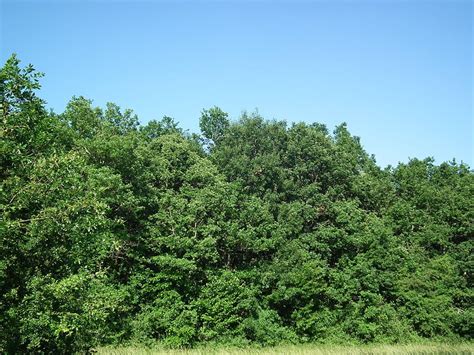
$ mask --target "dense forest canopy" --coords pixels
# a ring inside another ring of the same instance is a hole
[[[436,165],[430,158],[381,169],[343,123],[331,133],[325,125],[265,120],[257,114],[244,114],[234,122],[218,107],[203,110],[200,122],[202,135],[185,133],[170,116],[142,126],[134,113],[111,103],[100,109],[83,97],[73,97],[63,113],[48,112],[38,94],[40,76],[32,66],[23,67],[13,55],[0,71],[1,116],[0,169],[0,352],[65,352],[84,351],[100,345],[133,342],[160,342],[173,347],[210,343],[271,345],[292,342],[393,342],[432,339],[470,340],[474,332],[473,296],[474,174],[467,165],[453,161]]]

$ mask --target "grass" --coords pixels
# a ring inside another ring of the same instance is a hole
[[[290,345],[262,348],[244,348],[208,347],[192,349],[175,350],[162,348],[151,348],[131,346],[127,347],[105,347],[97,349],[97,354],[112,355],[123,355],[127,354],[142,355],[160,354],[175,355],[240,355],[255,354],[259,355],[282,354],[308,355],[312,354],[319,355],[342,355],[346,354],[357,355],[382,354],[388,355],[395,354],[435,354],[439,355],[443,354],[474,354],[474,343],[449,344],[437,343],[429,343],[427,344],[393,345],[370,345],[348,346],[310,344],[298,345]]]

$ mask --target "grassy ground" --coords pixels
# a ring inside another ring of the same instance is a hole
[[[358,355],[381,354],[435,354],[439,355],[443,354],[474,354],[474,343],[466,344],[450,344],[433,343],[429,344],[397,345],[377,345],[355,346],[315,345],[305,345],[285,346],[262,348],[202,348],[186,350],[152,349],[137,347],[130,347],[100,348],[97,350],[98,354],[118,355],[133,354],[157,354],[180,355],[240,355],[255,354],[259,355],[282,354],[309,355],[309,354],[322,355],[340,355],[349,354]]]

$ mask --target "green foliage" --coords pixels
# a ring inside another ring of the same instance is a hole
[[[221,140],[226,132],[227,128],[229,127],[228,114],[223,111],[218,107],[216,106],[210,109],[202,111],[200,121],[199,120],[200,128],[204,137],[212,141],[216,144]]]
[[[205,341],[238,338],[244,338],[245,319],[255,316],[256,306],[254,291],[239,278],[235,273],[228,271],[223,271],[221,274],[211,277],[205,287],[203,287],[202,292],[196,302],[196,306],[199,312],[200,317],[199,338]]]
[[[36,276],[31,278],[27,286],[27,294],[21,303],[19,312],[20,322],[19,328],[21,342],[27,350],[35,352],[44,351],[65,353],[88,350],[91,346],[99,344],[106,344],[121,338],[126,327],[123,323],[122,318],[129,309],[127,305],[128,292],[122,287],[116,287],[101,274],[89,275],[82,272],[59,280],[55,280],[48,276],[42,277]]]
[[[455,341],[473,339],[474,174],[467,165],[453,162],[436,165],[430,157],[381,170],[343,123],[330,133],[324,125],[265,120],[256,112],[231,123],[226,113],[216,107],[203,111],[200,122],[202,136],[186,134],[170,116],[141,126],[136,115],[110,102],[103,110],[84,97],[73,97],[62,114],[48,113],[35,92],[40,88],[38,75],[32,66],[21,69],[19,59],[12,55],[0,72],[1,133],[0,148],[0,352],[29,352],[62,353],[87,352],[100,345],[139,342],[150,345],[157,342],[167,347],[189,347],[202,344],[267,345],[307,342],[334,343],[371,343],[416,341],[425,338]]]
[[[149,139],[153,139],[166,134],[183,134],[183,131],[178,127],[178,123],[174,121],[174,119],[165,115],[160,121],[153,120],[149,121],[145,126],[140,126],[140,131],[145,137]]]
[[[257,313],[256,317],[248,318],[244,321],[244,331],[247,338],[251,341],[264,346],[274,346],[283,343],[292,343],[297,342],[297,337],[292,329],[283,325],[281,319],[276,311],[269,309],[259,309]]]
[[[134,339],[145,343],[151,340],[159,340],[170,346],[177,347],[190,345],[195,341],[197,318],[197,313],[190,305],[186,305],[176,291],[165,291],[157,295],[156,299],[150,303],[143,306],[133,322],[134,333]]]
[[[104,113],[104,117],[105,121],[109,124],[116,134],[121,135],[127,134],[128,132],[136,130],[139,124],[137,115],[134,115],[132,110],[127,109],[122,113],[120,108],[118,105],[109,102],[106,109]]]
[[[0,178],[4,179],[11,175],[21,174],[27,167],[28,162],[38,156],[46,154],[59,148],[57,142],[62,138],[58,137],[59,130],[53,117],[46,112],[43,101],[36,96],[36,91],[40,89],[39,78],[43,75],[34,70],[33,66],[29,65],[25,68],[20,68],[19,61],[16,56],[12,55],[0,70]]]

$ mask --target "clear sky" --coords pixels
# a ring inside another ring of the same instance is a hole
[[[473,167],[473,5],[471,1],[408,1],[224,1],[42,1],[0,0],[1,41],[0,56],[2,63],[15,51],[24,64],[31,63],[45,74],[41,96],[54,111],[61,112],[72,95],[84,95],[100,107],[110,101],[135,110],[142,123],[167,115],[174,117],[184,129],[198,133],[198,119],[202,109],[217,105],[236,119],[243,110],[253,111],[256,107],[265,118],[324,123],[331,129],[344,120],[353,134],[360,136],[366,151],[375,154],[379,165],[395,164],[408,158],[433,156],[437,163],[455,158]]]

